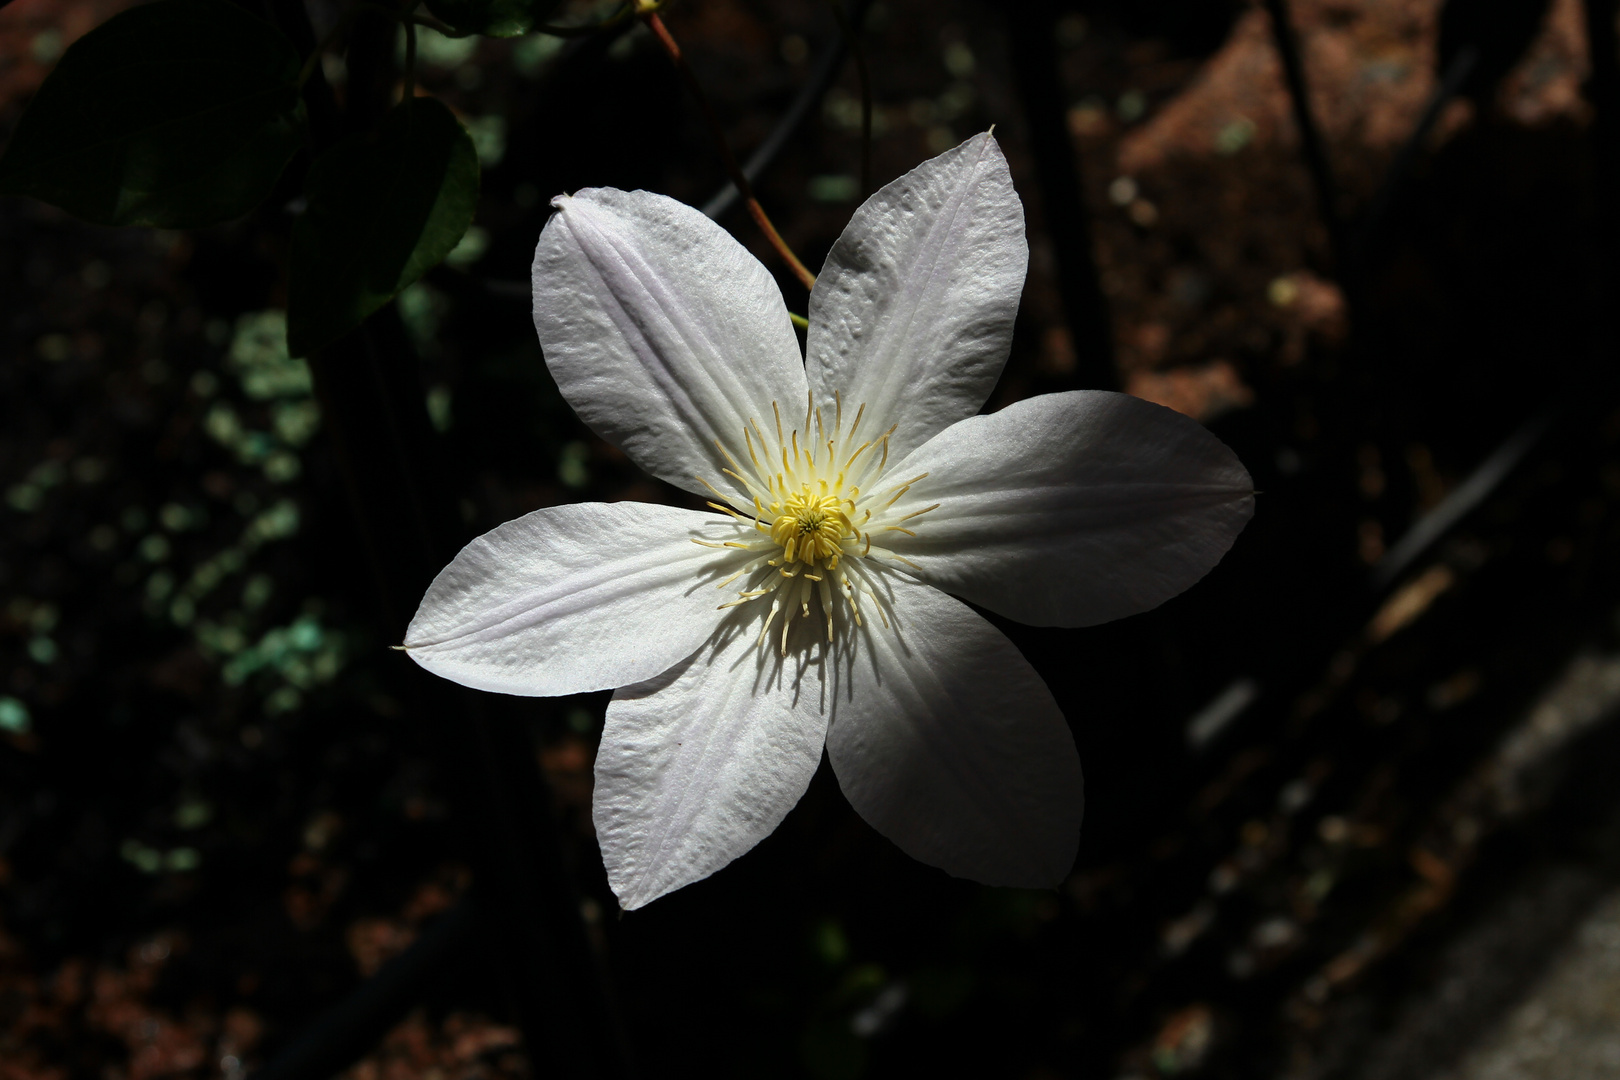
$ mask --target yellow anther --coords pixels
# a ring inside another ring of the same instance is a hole
[[[789,496],[771,527],[771,538],[782,545],[785,559],[790,562],[796,559],[809,564],[819,563],[839,553],[844,539],[854,533],[840,499],[824,491],[815,494],[807,484],[799,493]]]
[[[755,539],[751,542],[693,539],[704,547],[750,551],[721,571],[730,575],[716,587],[732,591],[733,598],[721,608],[739,607],[769,597],[769,608],[759,632],[761,646],[777,645],[785,654],[796,618],[812,619],[811,605],[819,603],[828,643],[835,640],[839,608],[856,628],[869,625],[862,611],[862,592],[877,606],[879,620],[888,625],[882,599],[874,590],[870,559],[917,568],[905,557],[873,543],[873,531],[916,536],[911,523],[938,508],[938,504],[892,517],[887,512],[927,474],[896,484],[886,476],[893,427],[862,440],[856,438],[864,423],[865,405],[859,406],[849,427],[844,424],[841,395],[835,394],[830,428],[825,414],[808,395],[803,425],[790,430],[783,422],[780,404],[773,402],[774,442],[754,417],[742,425],[746,455],[733,453],[716,440],[720,473],[735,491],[725,494],[704,478],[697,481],[714,498],[707,505],[732,519],[726,524]],[[874,495],[863,494],[861,484],[871,489]]]

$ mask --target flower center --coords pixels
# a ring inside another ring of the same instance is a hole
[[[840,399],[828,425],[821,411],[808,403],[803,428],[784,429],[779,408],[773,404],[774,440],[755,418],[743,428],[742,454],[733,455],[717,441],[715,446],[728,465],[721,471],[735,489],[729,494],[701,477],[696,478],[717,497],[708,505],[732,518],[732,540],[693,539],[702,546],[754,553],[738,570],[717,586],[723,589],[742,579],[736,599],[720,606],[724,609],[772,597],[760,641],[769,634],[778,614],[785,613],[780,632],[781,651],[786,654],[789,628],[796,616],[811,617],[811,602],[818,603],[825,621],[827,642],[834,641],[835,613],[843,607],[857,627],[862,626],[862,594],[870,599],[885,627],[887,620],[872,584],[870,561],[897,562],[918,569],[904,557],[874,542],[874,534],[896,532],[914,537],[917,520],[939,505],[903,514],[889,509],[927,473],[894,484],[886,475],[889,440],[895,428],[869,438],[861,435],[864,405],[846,428]]]
[[[829,494],[818,494],[807,484],[796,494],[789,497],[769,530],[772,540],[782,546],[784,562],[814,564],[826,559],[834,568],[842,549],[842,541],[856,533],[844,509],[850,505]]]

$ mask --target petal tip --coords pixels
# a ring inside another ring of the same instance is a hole
[[[982,158],[986,157],[1005,166],[1006,161],[1005,156],[994,134],[994,124],[991,127],[970,137],[960,144],[958,149],[965,154],[977,154]]]
[[[659,884],[644,878],[638,880],[628,881],[609,873],[609,886],[619,904],[620,910],[626,912],[640,909],[691,882],[681,882],[674,884]]]

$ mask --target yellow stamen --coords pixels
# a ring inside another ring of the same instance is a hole
[[[926,508],[909,513],[896,520],[903,522],[926,514],[939,507],[941,503],[936,503]]]
[[[717,440],[714,446],[725,465],[720,471],[740,494],[728,495],[700,476],[697,481],[716,498],[706,504],[732,520],[714,525],[746,530],[755,541],[693,539],[703,547],[757,551],[757,555],[715,587],[738,590],[720,609],[740,607],[766,597],[772,598],[758,639],[762,648],[778,633],[775,644],[785,656],[795,619],[812,619],[811,603],[819,603],[829,643],[836,640],[839,607],[856,628],[866,627],[860,593],[865,592],[877,606],[881,623],[888,626],[883,599],[873,590],[869,558],[920,569],[908,559],[874,543],[868,523],[926,478],[926,473],[898,484],[884,483],[891,441],[898,426],[857,443],[856,435],[864,423],[865,404],[859,406],[848,429],[844,426],[841,393],[834,393],[833,426],[808,394],[803,425],[789,430],[783,424],[780,404],[773,401],[774,444],[756,418],[743,424],[746,464]],[[906,525],[941,507],[937,503],[870,527],[874,531],[919,535]],[[862,485],[885,493],[876,499],[862,493]]]

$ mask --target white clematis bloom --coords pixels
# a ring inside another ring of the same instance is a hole
[[[775,280],[736,240],[693,208],[656,194],[596,188],[556,199],[532,268],[535,324],[554,380],[582,419],[649,473],[707,498],[713,513],[639,503],[552,506],[507,523],[470,543],[432,583],[407,633],[408,654],[426,669],[475,689],[544,697],[615,687],[595,766],[594,818],[610,884],[629,909],[716,872],[772,832],[805,791],[825,749],[842,789],[861,816],[910,855],[954,874],[997,885],[1052,887],[1068,873],[1076,853],[1083,806],[1081,766],[1068,725],[1046,686],[1006,637],[958,598],[1037,626],[1087,626],[1150,609],[1195,583],[1221,558],[1252,513],[1252,481],[1232,452],[1193,420],[1126,395],[1094,391],[1045,395],[978,416],[1005,363],[1028,260],[1022,209],[997,143],[982,134],[890,183],[855,212],[812,291],[804,358]]]

